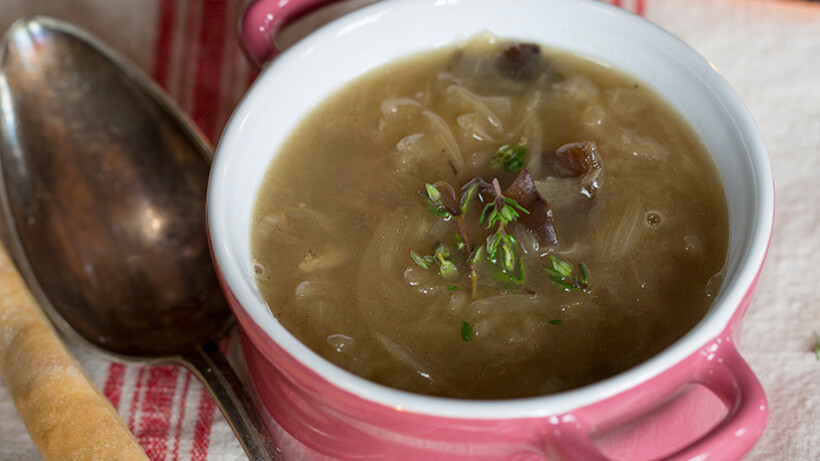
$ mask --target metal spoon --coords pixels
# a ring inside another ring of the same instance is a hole
[[[145,362],[182,362],[207,385],[251,459],[280,459],[280,455],[247,392],[215,343],[234,321],[221,293],[211,262],[205,224],[205,198],[212,150],[199,132],[149,79],[85,32],[54,18],[36,16],[17,21],[0,41],[0,196],[10,251],[32,292],[54,321],[65,333],[115,358]]]

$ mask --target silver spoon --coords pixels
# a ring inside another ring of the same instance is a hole
[[[247,392],[215,343],[234,321],[221,292],[211,262],[205,224],[205,198],[212,150],[199,132],[149,79],[85,32],[54,18],[36,16],[17,21],[0,41],[0,191],[9,249],[32,292],[61,331],[114,358],[144,362],[180,362],[193,371],[211,392],[251,460],[282,459]]]

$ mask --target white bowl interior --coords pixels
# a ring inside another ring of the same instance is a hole
[[[399,403],[409,410],[454,416],[492,418],[501,415],[538,416],[561,413],[624,390],[668,368],[722,332],[762,265],[773,219],[773,189],[768,157],[752,118],[730,88],[708,62],[676,38],[640,18],[600,2],[581,0],[387,0],[353,13],[320,29],[276,59],[260,76],[234,114],[218,146],[208,197],[209,229],[218,266],[248,315],[283,347],[321,375],[347,389],[391,406]],[[536,42],[549,47],[570,50],[631,73],[663,94],[690,122],[712,152],[726,188],[730,207],[730,253],[724,285],[707,317],[685,337],[648,362],[608,380],[556,396],[528,399],[480,403],[430,398],[385,388],[342,371],[297,342],[270,314],[255,287],[249,246],[250,223],[257,189],[279,147],[296,124],[329,94],[364,72],[404,56],[458,42],[487,30],[501,37]]]

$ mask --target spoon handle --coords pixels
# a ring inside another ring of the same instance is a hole
[[[208,389],[239,440],[249,459],[253,461],[272,460],[283,460],[282,456],[263,421],[246,388],[215,342],[211,341],[206,343],[192,352],[183,355],[182,359]]]

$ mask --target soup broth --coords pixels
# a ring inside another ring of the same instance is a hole
[[[543,395],[576,388],[611,376],[641,363],[679,339],[704,316],[721,282],[728,241],[728,215],[723,188],[707,150],[692,129],[661,97],[635,78],[582,57],[529,44],[505,42],[487,34],[457,46],[398,61],[361,76],[316,108],[291,135],[267,172],[256,202],[250,239],[258,286],[274,316],[303,343],[336,365],[375,382],[412,392],[459,398],[493,399]]]

